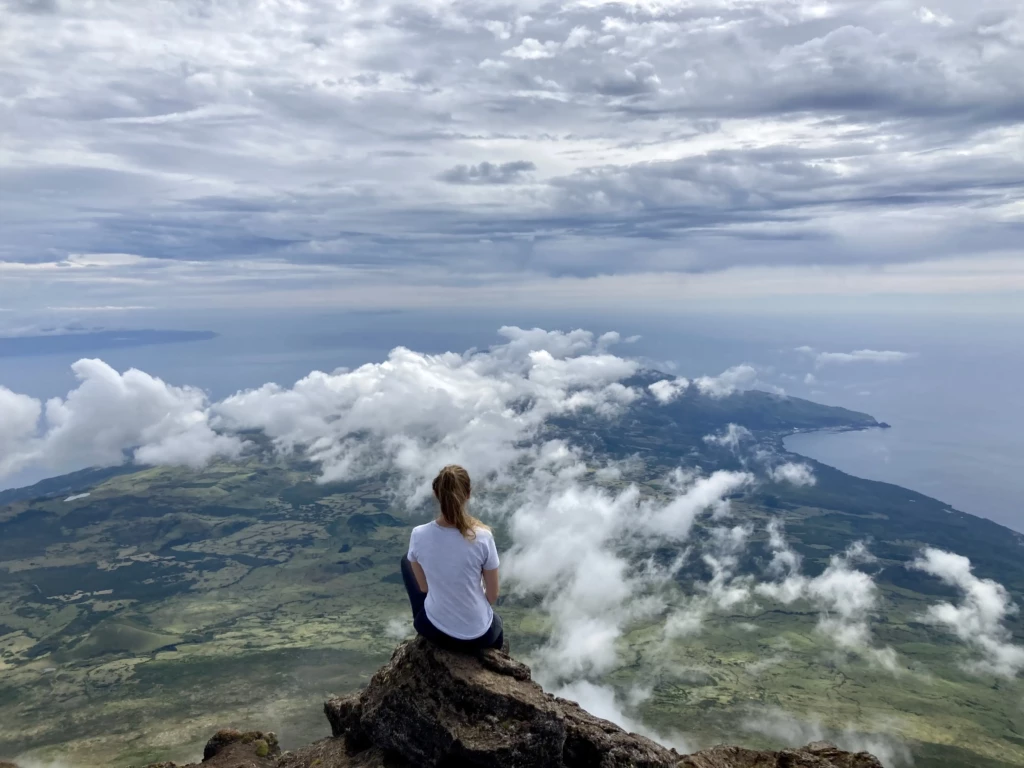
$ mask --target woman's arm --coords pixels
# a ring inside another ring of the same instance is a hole
[[[499,570],[496,568],[492,570],[482,570],[485,589],[485,594],[486,598],[491,605],[495,604],[499,595]]]
[[[428,588],[427,581],[424,570],[418,562],[410,561],[411,566],[418,586],[423,593],[428,593]]]

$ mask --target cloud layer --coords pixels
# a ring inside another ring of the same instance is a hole
[[[398,347],[384,361],[349,370],[313,372],[290,387],[268,384],[212,403],[195,388],[174,386],[134,369],[121,374],[99,360],[80,360],[73,367],[80,384],[65,397],[44,402],[0,388],[0,475],[36,465],[64,471],[88,464],[203,464],[217,456],[236,457],[246,451],[245,430],[260,430],[283,453],[296,452],[316,462],[325,482],[388,474],[396,503],[422,508],[437,468],[453,461],[469,466],[481,491],[473,496],[479,513],[502,524],[510,537],[502,568],[512,593],[530,600],[546,617],[547,636],[532,658],[538,679],[550,688],[583,697],[633,727],[640,690],[630,700],[601,682],[621,665],[626,634],[639,625],[656,626],[654,662],[682,637],[700,632],[707,617],[775,603],[808,605],[818,614],[817,631],[836,648],[898,674],[902,669],[894,650],[877,643],[870,626],[882,602],[872,569],[876,561],[861,541],[832,556],[821,574],[809,576],[776,518],[766,526],[771,560],[761,567],[743,565],[759,525],[735,515],[729,498],[764,481],[813,484],[813,471],[759,446],[755,435],[735,423],[704,439],[707,449],[732,455],[735,468],[706,473],[683,464],[660,478],[644,477],[642,457],[613,462],[544,429],[551,418],[583,413],[612,419],[636,402],[658,409],[666,399],[657,392],[627,386],[640,364],[612,351],[623,342],[617,333],[564,332],[504,327],[501,343],[485,350],[432,355]],[[1003,621],[1014,609],[1001,585],[973,576],[967,558],[927,549],[913,565],[962,590],[963,603],[933,605],[924,618],[951,630],[979,654],[970,670],[1012,676],[1024,668],[1024,651],[1015,645]],[[713,397],[751,380],[739,367],[708,379],[714,386],[667,379],[672,395]],[[684,567],[696,564],[707,576],[683,578]],[[408,628],[396,621],[387,630],[397,638]],[[685,743],[681,736],[661,734],[666,743]]]
[[[632,298],[687,272],[703,287],[720,280],[753,291],[888,290],[1019,291],[1021,210],[1024,12],[1013,0],[865,3],[855,0],[692,3],[516,0],[354,3],[301,0],[284,3],[75,3],[68,0],[1,0],[0,71],[2,75],[0,177],[0,301],[17,305],[165,305],[171,293],[209,304],[251,300],[255,293],[279,293],[283,303],[348,289],[354,300],[393,302],[427,284],[417,300],[434,303],[479,284],[553,289]]]

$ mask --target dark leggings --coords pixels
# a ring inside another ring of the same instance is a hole
[[[410,562],[404,555],[401,561],[401,571],[410,601],[416,632],[436,645],[452,650],[465,651],[473,651],[485,648],[501,648],[504,641],[502,620],[498,614],[494,613],[491,627],[481,636],[474,639],[464,640],[451,637],[434,626],[427,617],[424,606],[426,593],[420,590]]]

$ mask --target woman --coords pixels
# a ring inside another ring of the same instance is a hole
[[[433,522],[418,526],[412,531],[408,553],[402,560],[401,569],[412,607],[415,630],[434,644],[457,650],[476,650],[484,648],[502,648],[504,640],[502,621],[492,608],[499,595],[499,560],[493,536],[489,528],[469,514],[466,508],[471,490],[469,474],[462,466],[448,465],[442,469],[433,482],[433,491],[441,509]]]

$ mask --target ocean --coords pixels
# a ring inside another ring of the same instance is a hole
[[[69,364],[82,357],[99,357],[120,370],[134,366],[173,383],[203,387],[213,399],[270,381],[287,386],[313,369],[328,370],[381,360],[391,348],[401,345],[424,352],[462,351],[499,342],[496,332],[501,325],[619,331],[623,337],[639,334],[641,339],[618,349],[619,354],[639,357],[649,366],[688,376],[714,374],[742,362],[758,368],[758,387],[782,389],[788,394],[863,411],[891,424],[893,429],[851,433],[805,433],[787,438],[787,448],[859,476],[895,483],[934,496],[962,510],[1024,532],[1024,410],[1019,395],[1024,373],[1024,319],[912,314],[802,316],[700,313],[652,316],[523,311],[499,315],[476,312],[212,312],[187,316],[148,312],[88,317],[90,328],[215,331],[213,339],[197,333],[184,342],[167,335],[110,345],[111,334],[85,335],[29,354],[0,350],[0,386],[42,398],[62,396],[75,385]],[[866,350],[907,352],[906,359],[885,362],[818,360],[817,354]],[[37,469],[0,480],[0,488],[28,484],[46,475]],[[815,352],[796,350],[809,345]]]

